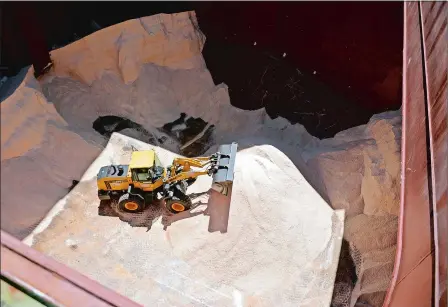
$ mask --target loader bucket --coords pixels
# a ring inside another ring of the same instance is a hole
[[[209,199],[207,211],[210,218],[208,230],[210,232],[220,231],[222,233],[226,233],[227,231],[230,208],[234,174],[235,161],[237,150],[237,143],[233,143],[229,145],[220,145],[218,152],[221,154],[218,163],[219,168],[213,177],[213,181]]]
[[[231,144],[221,145],[218,150],[220,155],[217,164],[218,168],[217,172],[213,176],[212,189],[226,196],[230,196],[229,192],[234,179],[234,172],[235,162],[237,150],[237,143],[233,143]]]

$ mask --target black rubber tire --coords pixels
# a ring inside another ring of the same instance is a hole
[[[106,193],[108,192],[104,190],[98,190],[97,196],[98,194],[98,199],[103,200],[109,200],[111,199],[110,194]]]
[[[187,211],[191,209],[192,205],[191,199],[185,194],[179,191],[177,191],[173,197],[165,200],[166,208],[172,213],[176,214],[182,212]],[[176,204],[182,205],[178,207],[183,207],[183,210],[178,210],[180,209],[175,210],[172,206]]]
[[[118,201],[118,209],[121,211],[131,213],[137,213],[143,211],[145,208],[145,203],[143,199],[137,196],[131,195],[127,193],[121,196]],[[135,207],[135,209],[131,210],[129,204],[130,203],[132,203],[133,207]]]

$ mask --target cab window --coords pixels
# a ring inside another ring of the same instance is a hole
[[[133,180],[138,181],[150,181],[151,179],[149,175],[148,168],[142,168],[140,169],[134,169],[133,172]]]
[[[157,155],[155,155],[155,159],[154,164],[156,167],[162,167],[162,165]]]

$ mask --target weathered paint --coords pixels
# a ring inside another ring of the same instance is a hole
[[[434,307],[447,306],[447,275],[448,207],[448,123],[448,85],[447,80],[448,58],[448,6],[447,2],[420,2],[422,19],[423,41],[427,91],[426,94],[428,113],[431,157],[432,201],[434,236],[434,265]]]
[[[403,117],[401,206],[397,253],[392,281],[383,306],[446,306],[447,220],[447,159],[448,155],[447,118],[447,30],[448,4],[440,2],[406,2],[404,10],[405,20],[403,66]]]

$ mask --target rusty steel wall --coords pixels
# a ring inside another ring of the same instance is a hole
[[[404,8],[403,100],[402,176],[401,209],[396,260],[392,281],[383,306],[434,306],[447,306],[447,222],[448,218],[447,199],[448,119],[447,73],[448,69],[447,50],[448,50],[447,35],[448,6],[446,2],[407,2]]]
[[[403,66],[403,108],[402,141],[402,172],[400,216],[397,252],[394,271],[390,287],[383,306],[409,306],[430,307],[432,294],[432,270],[431,237],[430,204],[428,187],[428,167],[426,134],[424,88],[421,41],[419,17],[419,2],[406,2],[404,8],[404,43]]]
[[[448,60],[447,56],[448,48],[448,32],[447,28],[448,14],[448,7],[447,2],[421,2],[420,7],[423,35],[423,49],[426,80],[426,95],[429,123],[431,158],[432,199],[435,266],[434,271],[434,307],[447,306],[447,275],[448,203],[448,129],[447,123],[448,117],[448,89],[447,76]]]

